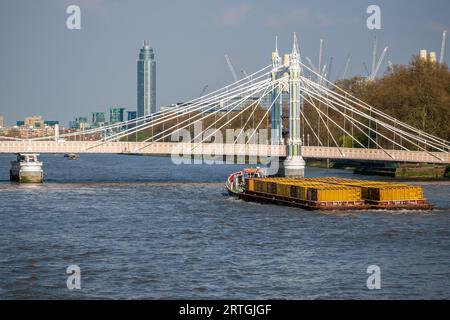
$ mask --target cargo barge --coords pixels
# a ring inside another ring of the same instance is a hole
[[[309,210],[367,210],[371,209],[394,210],[432,210],[433,206],[427,202],[423,195],[422,187],[377,181],[369,181],[328,177],[322,178],[305,178],[299,179],[266,177],[258,167],[257,169],[246,169],[229,176],[226,183],[226,188],[229,194],[244,200],[293,206]]]

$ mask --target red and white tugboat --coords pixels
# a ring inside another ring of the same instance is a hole
[[[230,195],[240,197],[238,196],[244,192],[245,179],[250,178],[261,178],[267,175],[265,173],[261,168],[258,167],[254,169],[252,168],[248,168],[238,172],[231,174],[228,178],[225,185],[227,190]]]

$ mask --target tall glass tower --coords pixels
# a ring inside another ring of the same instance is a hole
[[[140,117],[157,112],[156,99],[156,62],[153,49],[150,46],[147,39],[140,50],[139,57],[137,61],[137,109],[138,117]]]

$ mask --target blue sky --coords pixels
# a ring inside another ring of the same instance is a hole
[[[77,0],[20,0],[14,1],[0,0],[0,113],[9,125],[28,115],[41,115],[50,120],[60,120],[64,125],[75,116],[90,116],[90,111],[105,111],[112,106],[122,106],[132,110],[136,108],[136,59],[143,40],[148,39],[155,50],[157,62],[157,104],[164,105],[197,97],[206,84],[212,91],[233,81],[224,58],[225,52],[229,55],[238,72],[243,69],[249,73],[269,64],[275,36],[279,35],[279,48],[282,53],[290,51],[293,31],[299,35],[302,54],[317,63],[320,37],[325,40],[325,60],[333,57],[332,78],[342,74],[346,58],[349,53],[353,56],[349,71],[351,75],[364,74],[363,61],[370,65],[373,36],[379,37],[379,54],[384,46],[390,46],[386,59],[396,63],[405,63],[422,48],[439,52],[443,29],[450,29],[450,2],[446,0],[400,0],[378,1],[355,0],[259,1],[213,1]],[[366,8],[372,4],[380,5],[382,12],[382,30],[372,31],[366,28]],[[74,3],[81,7],[81,30],[67,30],[66,25],[66,7]],[[445,61],[450,62],[448,53]]]

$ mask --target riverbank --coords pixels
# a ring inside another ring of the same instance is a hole
[[[394,163],[372,162],[362,162],[346,160],[325,160],[307,160],[306,162],[308,167],[328,169],[332,168],[353,171],[353,173],[358,175],[391,177],[402,180],[427,180],[431,181],[438,180],[450,180],[450,166],[434,164],[402,164]]]

